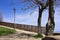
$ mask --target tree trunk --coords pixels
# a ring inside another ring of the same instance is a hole
[[[46,25],[46,35],[53,35],[54,27],[55,29],[54,17],[54,0],[49,0],[49,14],[48,21]]]
[[[43,10],[39,8],[38,20],[38,33],[42,33],[41,25],[41,21],[42,15]]]

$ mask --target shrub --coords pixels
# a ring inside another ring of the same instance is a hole
[[[37,38],[42,38],[43,36],[43,35],[38,33],[38,34],[33,37]]]
[[[0,36],[12,34],[16,32],[15,30],[2,27],[0,27]]]

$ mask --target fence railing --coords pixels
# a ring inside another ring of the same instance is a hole
[[[38,27],[33,25],[30,25],[18,24],[15,23],[15,28],[28,31],[37,32],[38,32]],[[4,25],[5,26],[14,28],[14,23],[4,22],[0,22],[0,25]],[[46,32],[46,28],[44,27],[42,27],[42,32],[45,33]]]

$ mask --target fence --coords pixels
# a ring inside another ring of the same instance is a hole
[[[6,26],[19,29],[28,31],[37,32],[38,32],[38,27],[33,25],[30,25],[18,24],[15,23],[15,27],[14,27],[14,23],[4,22],[0,22],[0,25],[2,25]],[[45,27],[42,27],[42,32],[45,33],[46,31]]]

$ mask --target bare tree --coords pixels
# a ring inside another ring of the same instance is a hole
[[[53,35],[53,32],[55,27],[54,16],[54,0],[49,0],[49,14],[48,21],[46,25],[46,35]]]
[[[54,30],[55,26],[54,17],[55,10],[54,9],[54,5],[55,7],[60,6],[60,0],[49,0],[49,14],[48,21],[46,25],[46,35],[53,35]]]

